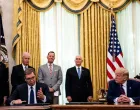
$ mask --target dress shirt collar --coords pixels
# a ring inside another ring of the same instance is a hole
[[[32,86],[34,91],[35,89],[36,91],[36,83]],[[30,85],[26,85],[28,86],[28,90],[32,89],[31,88],[31,86]]]
[[[122,84],[124,86],[122,87],[127,87],[127,81],[126,81]]]
[[[82,67],[81,66],[77,67],[79,66],[76,66],[76,69],[77,71],[79,67],[81,71]]]
[[[25,71],[25,66],[22,62],[22,66]],[[28,68],[28,64],[26,67]]]
[[[51,64],[52,68],[53,67],[53,63],[52,63],[47,63],[48,67],[51,65],[49,64]]]

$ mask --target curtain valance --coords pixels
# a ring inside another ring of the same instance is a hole
[[[134,0],[26,0],[29,5],[33,8],[38,11],[45,11],[49,9],[57,2],[63,3],[62,4],[62,6],[69,11],[76,14],[82,13],[84,11],[94,2],[97,2],[99,5],[100,6],[107,10],[110,10],[112,7],[115,12],[116,12],[121,10],[125,8],[129,3],[133,1]],[[140,3],[140,0],[136,0],[139,1]]]

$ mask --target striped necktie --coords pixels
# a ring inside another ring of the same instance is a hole
[[[53,65],[49,64],[49,69],[51,75],[52,73],[52,66]]]

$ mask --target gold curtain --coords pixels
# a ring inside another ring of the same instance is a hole
[[[98,3],[100,6],[107,10],[110,10],[112,8],[114,12],[117,12],[122,10],[128,6],[133,0],[100,0]]]
[[[88,10],[81,14],[80,19],[81,19],[80,26],[80,53],[83,58],[83,66],[89,68],[91,73],[91,77],[93,86],[93,92],[94,100],[98,98],[97,93],[98,90],[102,88],[106,89],[107,87],[107,74],[106,70],[107,66],[106,63],[107,53],[109,38],[110,27],[111,19],[111,12],[107,11],[100,7],[99,6],[97,3],[93,3],[93,4]]]
[[[20,64],[22,61],[21,56],[22,58],[22,53],[26,51],[30,53],[31,55],[30,65],[34,67],[36,70],[37,73],[38,69],[38,68],[40,64],[40,26],[39,28],[40,24],[40,16],[39,12],[36,11],[31,8],[26,2],[22,2],[22,21],[21,19],[22,26],[20,27],[20,31],[21,33],[19,39],[14,46],[15,50],[16,51],[12,51],[16,53],[15,54],[16,64]],[[15,11],[18,9],[13,10]]]
[[[140,4],[140,0],[136,0],[139,2]]]
[[[78,14],[81,13],[87,9],[89,8],[87,7],[90,7],[92,3],[92,1],[88,0],[63,0],[62,5],[65,9],[72,13]]]
[[[54,0],[26,0],[26,1],[29,5],[30,6],[35,10],[38,11],[46,11],[50,9],[55,3]]]
[[[45,11],[50,9],[53,5],[54,4],[56,3],[54,2],[58,2],[62,3],[62,6],[67,10],[72,13],[78,14],[83,12],[84,11],[88,9],[88,6],[89,8],[94,1],[94,3],[96,2],[102,7],[107,10],[110,10],[110,8],[113,8],[113,11],[119,11],[123,9],[127,6],[128,6],[129,3],[133,1],[134,0],[26,0],[29,5],[33,8],[38,11]]]

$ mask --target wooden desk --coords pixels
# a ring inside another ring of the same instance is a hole
[[[106,105],[103,104],[99,105],[57,105],[41,106],[10,106],[0,107],[0,110],[43,110],[47,109],[58,110],[140,110],[140,105]]]
[[[50,109],[50,106],[2,106],[4,107],[0,107],[0,110],[41,110]]]
[[[106,105],[103,104],[99,105],[53,105],[49,106],[53,109],[51,110],[140,110],[140,105]]]

